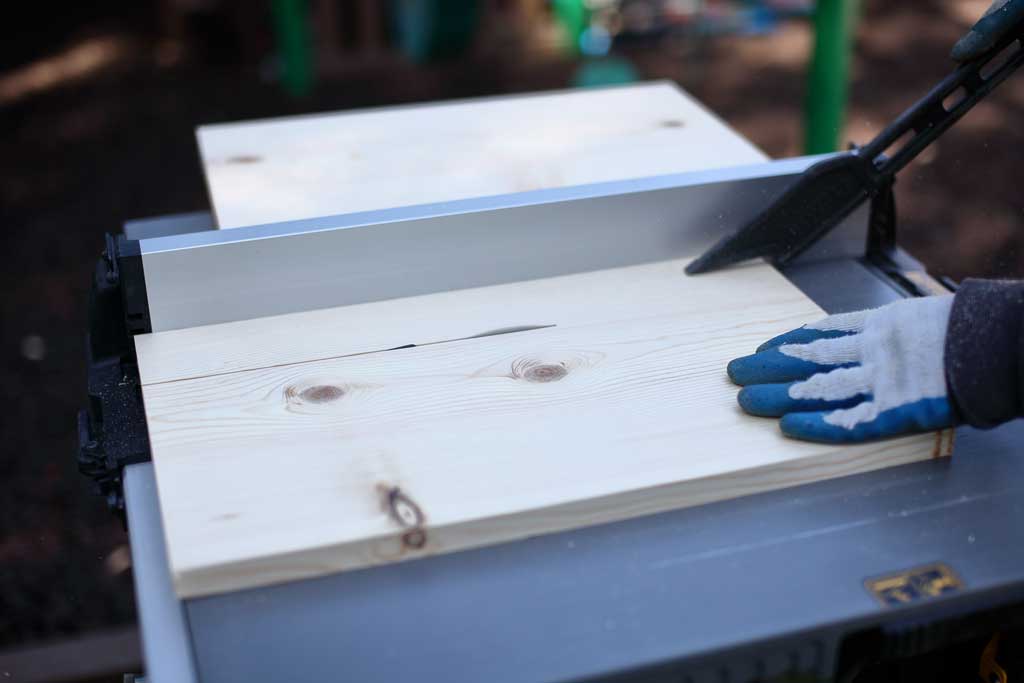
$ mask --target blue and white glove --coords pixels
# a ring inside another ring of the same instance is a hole
[[[782,433],[795,438],[823,442],[857,442],[949,427],[956,421],[948,398],[943,352],[954,297],[950,295],[903,300],[875,309],[830,316],[774,338],[757,348],[757,353],[731,361],[728,366],[729,377],[744,388],[738,394],[739,405],[749,414],[780,418]]]

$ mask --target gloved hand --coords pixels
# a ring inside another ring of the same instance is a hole
[[[965,36],[954,45],[950,56],[957,62],[969,62],[989,52],[999,41],[1024,20],[1024,0],[995,0],[990,7]]]
[[[752,355],[733,360],[728,366],[728,374],[735,383],[743,386],[738,398],[741,407],[751,415],[781,417],[780,426],[785,435],[807,440],[826,442],[856,442],[908,433],[935,430],[953,425],[955,419],[948,395],[944,364],[944,347],[953,299],[951,295],[901,300],[880,308],[830,316],[767,341]]]

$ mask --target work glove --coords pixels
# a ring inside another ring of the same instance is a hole
[[[800,439],[823,442],[856,442],[948,427],[956,420],[948,397],[944,361],[944,347],[954,296],[948,295],[896,301],[880,308],[830,316],[774,338],[761,345],[755,354],[734,360],[728,366],[728,377],[743,387],[738,396],[740,406],[752,415],[780,418],[782,433]]]

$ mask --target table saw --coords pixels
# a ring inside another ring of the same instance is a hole
[[[608,269],[694,255],[747,222],[819,157],[772,161],[670,84],[650,84],[580,94],[556,94],[208,127],[199,134],[213,211],[127,222],[98,267],[91,334],[90,411],[81,415],[82,464],[113,508],[124,515],[130,535],[147,680],[196,682],[312,679],[494,681],[659,680],[814,680],[849,674],[880,658],[908,657],[1021,624],[1024,589],[1022,424],[1015,422],[991,431],[957,430],[955,455],[716,502],[398,562],[189,595],[174,584],[139,387],[132,335],[164,332]],[[779,272],[828,314],[866,308],[944,288],[896,246],[892,206],[858,211]],[[513,127],[523,139],[544,141],[522,158],[514,139],[494,158],[469,170],[443,167],[443,158],[470,159],[473,148]],[[392,182],[405,152],[416,159],[400,182]],[[562,114],[575,109],[593,114],[585,125]],[[370,181],[338,181],[363,170]],[[411,126],[420,126],[414,140],[399,138]]]

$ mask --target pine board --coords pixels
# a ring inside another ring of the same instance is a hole
[[[765,155],[671,83],[659,82],[608,88],[481,99],[201,126],[197,136],[212,207],[220,229],[362,211],[756,163],[767,160]]]
[[[747,353],[762,340],[822,314],[820,310],[773,269],[759,264],[691,279],[682,275],[682,262],[676,261],[564,277],[153,335],[139,338],[145,402],[173,579],[180,597],[193,597],[432,555],[698,504],[934,457],[948,447],[937,434],[864,445],[839,447],[797,442],[780,436],[776,422],[742,415],[723,367],[730,358]],[[539,306],[546,317],[527,320],[556,327],[474,339],[454,339],[464,332],[520,324]],[[181,348],[164,374],[158,356],[175,345],[159,342],[168,333]],[[397,339],[437,342],[384,352]],[[209,348],[222,348],[220,362],[207,363]],[[285,343],[288,335],[306,340],[295,351]],[[231,345],[242,360],[225,363]]]
[[[701,316],[715,309],[719,300],[742,300],[757,291],[759,304],[756,315],[771,315],[775,307],[792,307],[795,290],[791,287],[762,288],[764,269],[742,267],[691,278],[683,276],[685,260],[675,259],[661,262],[404,298],[168,331],[136,337],[140,373],[144,385],[384,350],[411,344],[421,345],[462,338],[511,327],[555,325],[563,327],[673,313]],[[820,309],[808,303],[806,310],[818,315]]]

